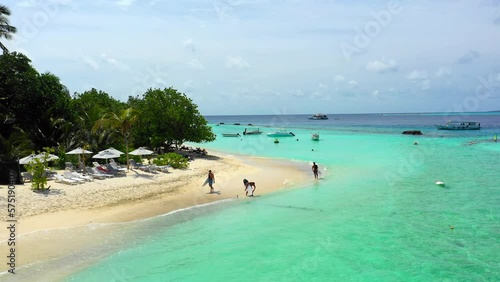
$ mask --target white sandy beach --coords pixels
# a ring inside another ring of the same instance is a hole
[[[172,169],[167,173],[159,172],[154,174],[136,170],[129,170],[128,175],[105,180],[97,180],[77,185],[69,185],[49,181],[50,193],[35,193],[30,188],[30,183],[16,186],[17,244],[17,267],[34,262],[53,259],[85,247],[90,242],[85,236],[68,238],[66,242],[59,239],[55,242],[26,239],[21,235],[43,230],[60,229],[98,223],[127,222],[151,217],[167,213],[174,210],[230,198],[246,200],[242,180],[246,178],[257,183],[256,195],[260,195],[281,189],[285,189],[312,180],[308,164],[293,163],[275,160],[227,155],[216,153],[207,158],[198,158],[191,162],[189,168],[185,170]],[[208,185],[201,187],[210,168],[215,174],[216,181],[214,186],[217,193],[210,194]],[[1,242],[1,252],[6,254],[8,247],[5,240],[9,236],[7,228],[1,228],[0,234]],[[5,198],[7,191],[7,186],[0,186],[0,195]],[[6,201],[2,201],[1,209],[6,211]],[[3,263],[0,271],[8,269],[7,265]],[[7,213],[3,212],[1,217],[5,222]]]

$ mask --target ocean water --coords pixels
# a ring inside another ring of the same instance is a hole
[[[493,142],[493,136],[500,133],[500,113],[471,113],[458,116],[442,114],[329,115],[329,120],[308,120],[306,115],[272,116],[215,116],[207,117],[218,137],[216,142],[192,145],[236,154],[276,158],[309,164],[314,161],[320,166],[321,180],[312,179],[306,184],[251,199],[230,200],[180,211],[115,229],[116,240],[106,243],[115,247],[101,252],[101,257],[90,265],[80,266],[68,272],[65,281],[401,281],[500,281],[500,142]],[[434,126],[452,119],[480,121],[482,129],[477,131],[437,131]],[[278,144],[265,134],[280,128],[293,132],[296,136],[279,138]],[[255,136],[221,137],[222,133],[241,133],[246,129],[260,128],[264,134]],[[420,136],[401,135],[402,130],[420,130],[425,134]],[[312,132],[320,134],[320,141],[311,141]],[[434,185],[436,180],[445,181],[446,187]]]

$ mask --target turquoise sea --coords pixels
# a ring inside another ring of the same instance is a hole
[[[321,179],[307,184],[251,199],[225,201],[184,210],[132,224],[116,225],[111,233],[104,231],[100,250],[93,250],[54,262],[46,268],[35,266],[33,271],[65,269],[65,281],[500,281],[500,142],[493,142],[493,136],[500,133],[500,113],[439,114],[391,114],[329,115],[330,120],[308,120],[306,115],[268,116],[213,116],[207,117],[218,137],[214,143],[192,145],[234,154],[268,157],[308,164],[314,160],[320,167]],[[479,121],[483,129],[475,131],[442,131],[434,129],[434,124],[442,124],[451,119]],[[278,144],[264,134],[282,128],[294,133],[295,137],[283,137]],[[241,132],[259,127],[265,133],[259,136],[221,137],[221,133]],[[421,130],[424,134],[420,136],[401,135],[403,130]],[[312,141],[310,137],[313,132],[320,134],[320,141]],[[74,262],[94,260],[90,265],[79,265]],[[446,187],[436,186],[435,180],[445,181]],[[110,226],[94,226],[91,228],[104,230]]]

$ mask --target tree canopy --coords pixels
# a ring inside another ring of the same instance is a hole
[[[207,142],[215,140],[215,136],[208,125],[206,120],[199,112],[196,104],[184,94],[179,92],[173,87],[161,89],[148,89],[141,99],[130,97],[129,102],[136,105],[141,114],[137,121],[137,125],[132,133],[137,142],[154,147],[160,147],[164,146],[169,147],[173,145],[177,147],[186,142]]]

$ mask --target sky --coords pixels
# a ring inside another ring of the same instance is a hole
[[[323,113],[334,114],[358,113],[449,112],[500,110],[500,0],[454,1],[409,1],[247,0],[25,0],[5,0],[1,3],[11,9],[10,23],[18,28],[13,40],[2,42],[11,50],[28,55],[37,71],[54,73],[73,95],[95,88],[125,102],[129,96],[140,96],[149,88],[173,87],[193,100],[202,115],[303,114]]]

